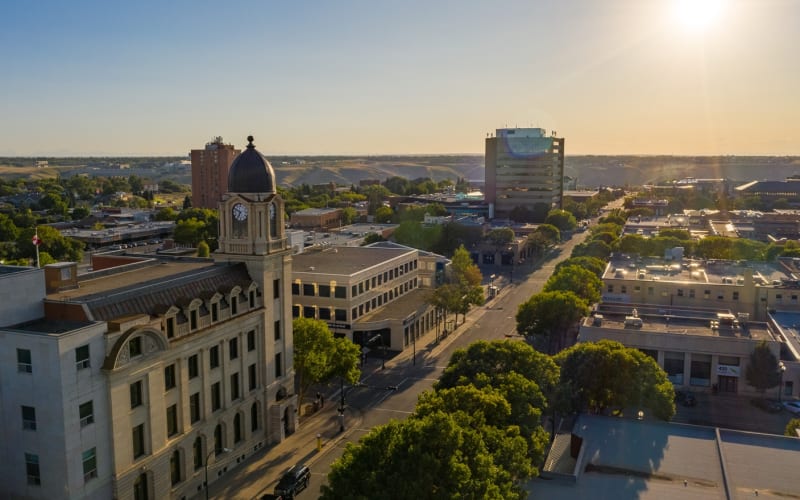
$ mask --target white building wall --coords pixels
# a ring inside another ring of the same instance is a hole
[[[5,273],[0,273],[0,326],[7,326],[14,325],[43,317],[43,308],[42,299],[46,296],[45,287],[44,270],[33,268],[19,271],[15,267],[13,272]]]

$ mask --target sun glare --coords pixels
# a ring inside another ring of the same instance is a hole
[[[675,17],[677,21],[685,30],[693,32],[705,32],[713,28],[723,13],[725,0],[674,0],[673,8]]]

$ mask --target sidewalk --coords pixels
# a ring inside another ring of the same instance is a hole
[[[324,394],[325,403],[322,409],[302,419],[298,430],[276,445],[259,450],[245,459],[245,463],[238,466],[211,484],[209,490],[210,498],[240,499],[245,500],[258,499],[266,493],[271,493],[281,474],[295,463],[304,463],[314,470],[313,464],[326,452],[348,438],[352,431],[360,427],[362,417],[356,412],[345,412],[345,431],[341,433],[338,412],[340,384],[332,384],[326,387],[313,388],[308,392],[313,395],[318,391]],[[463,332],[479,320],[498,298],[512,290],[515,286],[507,283],[494,298],[467,314],[466,319],[443,339],[440,332],[438,343],[435,329],[417,339],[417,364],[424,364],[438,355]],[[413,349],[407,349],[385,360],[385,369],[381,370],[381,358],[370,358],[362,369],[362,380],[368,379],[372,374],[406,367],[412,363]],[[317,435],[321,437],[322,449],[317,449]],[[204,499],[204,491],[199,491],[195,498]]]

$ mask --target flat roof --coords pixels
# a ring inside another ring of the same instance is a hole
[[[800,438],[761,434],[649,420],[639,420],[583,414],[578,419],[572,432],[583,438],[584,449],[580,475],[575,483],[537,478],[526,483],[525,488],[534,497],[558,500],[580,498],[615,499],[661,499],[666,498],[701,499],[753,498],[757,489],[770,497],[793,498],[800,489],[800,476],[796,472],[800,466]]]
[[[0,275],[7,275],[28,271],[34,270],[38,269],[34,267],[24,266],[0,265]]]
[[[396,319],[404,319],[419,309],[420,305],[428,303],[432,291],[428,289],[416,289],[405,294],[399,298],[391,302],[360,317],[356,320],[354,328],[359,324]]]
[[[318,274],[350,276],[392,259],[418,252],[413,249],[380,248],[372,247],[347,247],[341,246],[326,249],[322,251],[309,251],[293,256],[293,274]]]
[[[733,261],[711,260],[706,261],[686,259],[670,261],[661,258],[649,257],[637,257],[622,255],[613,257],[602,276],[603,280],[619,279],[645,281],[657,281],[700,285],[705,283],[714,284],[741,284],[746,271],[752,272],[754,280],[756,284],[766,285],[790,278],[783,267],[775,263],[751,261]]]
[[[736,328],[731,325],[725,325],[720,323],[716,329],[711,329],[711,321],[718,321],[718,313],[729,313],[729,311],[717,311],[659,306],[601,303],[598,308],[598,313],[602,315],[602,321],[600,327],[608,329],[626,329],[625,321],[627,317],[631,316],[634,308],[642,322],[642,326],[635,329],[655,334],[661,333],[679,335],[687,335],[736,339],[765,340],[771,341],[775,340],[766,323],[744,321]],[[583,326],[592,327],[595,317],[586,317]]]

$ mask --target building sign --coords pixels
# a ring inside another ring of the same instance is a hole
[[[350,325],[349,324],[337,323],[328,323],[329,328],[334,329],[345,329],[349,330],[350,329]]]
[[[717,365],[717,375],[727,376],[734,377],[740,377],[740,367],[732,365],[725,365],[719,364],[721,365]]]

